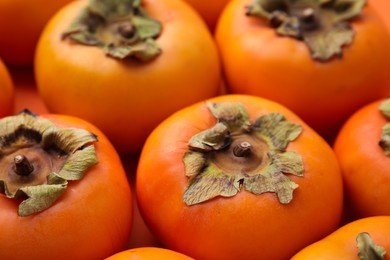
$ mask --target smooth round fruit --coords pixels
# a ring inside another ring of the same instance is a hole
[[[48,119],[57,127],[57,131],[52,133],[53,127],[46,128],[45,137],[37,132],[37,128],[30,128],[32,122],[37,116],[25,111],[17,116],[27,118],[24,125],[18,128],[15,135],[10,137],[2,136],[2,157],[0,161],[1,167],[7,164],[10,143],[17,142],[15,152],[26,157],[32,167],[32,174],[18,177],[13,174],[16,180],[22,179],[22,185],[18,192],[22,189],[29,194],[29,200],[11,199],[3,190],[0,196],[0,223],[2,230],[0,237],[0,259],[102,259],[125,249],[127,244],[131,229],[132,221],[132,202],[131,191],[122,165],[118,155],[111,144],[101,131],[86,121],[71,116],[47,114],[40,116],[38,120]],[[76,180],[76,174],[81,169],[74,167],[91,160],[84,157],[73,157],[77,153],[82,153],[94,146],[98,162],[88,167],[80,180]],[[48,145],[60,135],[58,129],[66,128],[67,140],[61,147],[75,147],[87,143],[72,153],[68,153],[58,147],[56,143]],[[72,137],[72,131],[84,131],[88,131],[88,136],[76,146]],[[45,169],[49,169],[50,176],[44,183],[30,183],[36,176],[40,176]],[[53,190],[62,192],[54,201],[42,208],[42,200],[46,202],[54,195]],[[50,171],[57,160],[67,160],[59,171],[54,170]],[[8,128],[1,127],[2,133],[13,127],[12,122],[18,126],[17,121],[13,119],[7,123]],[[63,174],[74,175],[64,183]],[[5,180],[8,190],[14,182],[9,180]],[[32,192],[40,187],[42,192],[39,196]],[[89,141],[96,139],[91,133],[98,135],[98,141]],[[47,158],[51,158],[51,163],[44,163]],[[44,139],[47,143],[40,146]],[[31,203],[27,209],[27,200]],[[63,173],[65,166],[68,172]],[[67,162],[72,160],[72,166]],[[2,189],[5,184],[1,181]],[[75,128],[83,130],[70,130]],[[50,135],[57,132],[58,135]],[[35,129],[35,131],[25,129]]]
[[[328,139],[333,138],[344,121],[355,111],[362,106],[375,100],[388,96],[390,92],[390,77],[388,71],[390,64],[390,38],[387,30],[382,20],[378,19],[377,13],[373,11],[371,5],[366,5],[363,9],[361,15],[355,17],[342,26],[348,29],[351,25],[353,36],[350,43],[337,46],[330,50],[342,50],[323,60],[319,59],[322,54],[328,54],[328,50],[313,54],[303,40],[278,34],[270,25],[273,21],[246,15],[251,1],[247,0],[233,0],[226,7],[221,15],[215,34],[216,41],[219,46],[228,92],[254,95],[273,100],[284,105],[292,110],[319,133]],[[345,38],[349,33],[341,32],[330,42],[324,41],[331,36],[326,34],[323,38],[317,39],[310,38],[310,28],[309,33],[305,39],[321,46],[328,46]],[[282,23],[275,12],[275,26]],[[308,8],[306,13],[310,16],[312,9]],[[304,10],[298,10],[297,14],[301,13],[305,14]],[[352,1],[351,5],[362,1]],[[294,1],[287,1],[284,3],[294,3]],[[291,29],[291,33],[299,33]],[[315,54],[318,59],[314,59]]]
[[[388,188],[390,184],[390,171],[387,166],[390,162],[390,157],[386,155],[385,151],[380,145],[383,128],[389,120],[380,110],[380,105],[383,100],[379,100],[365,106],[354,113],[343,126],[336,139],[334,145],[334,150],[338,158],[342,171],[344,183],[346,200],[346,205],[349,215],[353,219],[378,215],[390,215],[390,192]]]
[[[182,109],[165,120],[150,134],[140,156],[136,178],[136,191],[139,208],[145,222],[165,247],[183,253],[196,259],[287,259],[304,247],[320,239],[337,228],[342,212],[343,201],[342,180],[337,160],[332,150],[324,140],[292,112],[279,104],[258,97],[241,95],[223,95]]]
[[[161,48],[161,54],[145,63],[131,58],[120,60],[107,56],[100,47],[80,45],[69,39],[61,39],[61,34],[68,30],[76,16],[86,5],[88,1],[80,0],[68,5],[55,15],[42,34],[38,47],[35,63],[35,71],[39,93],[50,111],[78,116],[92,122],[106,134],[120,153],[139,152],[146,138],[155,126],[172,113],[181,108],[198,101],[217,95],[221,84],[220,65],[217,50],[209,31],[196,13],[185,3],[175,0],[144,0],[142,6],[150,16],[162,23],[162,31],[155,41]]]
[[[343,226],[328,236],[321,240],[305,248],[295,255],[291,260],[309,260],[313,259],[320,260],[333,259],[337,260],[372,259],[388,259],[390,250],[390,216],[377,216],[375,217],[363,218],[347,224]],[[357,244],[357,236],[362,233],[368,234],[364,240],[373,242],[373,245],[365,247],[361,252],[367,251],[368,255],[363,253],[362,257],[358,257],[359,252],[359,248]],[[380,247],[378,255],[374,255],[372,249],[376,247]],[[384,250],[387,252],[382,256]]]
[[[44,27],[51,17],[63,6],[74,0],[32,0],[28,1],[20,0],[2,0],[0,3],[0,33],[1,37],[0,46],[0,56],[6,64],[10,64],[18,66],[25,65],[32,65],[36,46],[40,35]]]
[[[141,248],[137,248],[129,249],[127,250],[116,254],[110,257],[106,258],[106,260],[127,260],[131,259],[138,260],[154,260],[159,259],[182,260],[189,260],[194,259],[189,257],[188,257],[180,253],[167,249],[155,247],[139,247]]]

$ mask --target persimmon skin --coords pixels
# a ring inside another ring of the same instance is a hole
[[[300,186],[294,191],[292,203],[284,205],[280,204],[274,193],[265,193],[257,196],[244,190],[229,198],[218,197],[206,202],[191,206],[186,206],[183,201],[183,194],[188,182],[184,169],[183,156],[188,147],[188,141],[194,135],[213,126],[217,122],[204,103],[198,103],[181,110],[169,117],[154,130],[146,141],[139,160],[136,181],[136,194],[140,211],[147,225],[165,247],[185,254],[196,259],[287,259],[305,246],[318,240],[337,228],[341,216],[343,200],[341,175],[334,153],[326,142],[289,110],[274,102],[252,96],[238,95],[225,95],[207,100],[213,102],[239,102],[244,105],[252,122],[261,115],[271,112],[281,112],[290,121],[302,125],[304,129],[298,139],[290,143],[287,149],[298,152],[303,158],[305,170],[304,178],[288,176]]]
[[[35,0],[31,1],[19,0],[2,0],[0,3],[0,33],[1,37],[0,44],[0,56],[6,64],[16,65],[17,66],[32,65],[36,46],[40,35],[45,25],[54,13],[63,6],[74,0]]]
[[[11,75],[8,69],[1,59],[0,60],[0,113],[0,118],[2,117],[11,115],[13,111],[15,99],[15,94],[13,81],[11,77]]]
[[[59,127],[75,127],[85,129],[97,135],[99,140],[95,145],[96,153],[100,163],[87,170],[82,180],[69,182],[67,191],[49,208],[39,213],[25,217],[18,217],[17,212],[18,203],[2,195],[0,197],[0,223],[2,230],[0,237],[0,259],[102,259],[125,249],[131,229],[132,217],[132,194],[122,165],[118,155],[112,145],[100,130],[83,120],[74,117],[63,115],[46,114],[41,116],[50,120]]]
[[[390,192],[388,188],[390,184],[390,171],[388,168],[390,161],[390,157],[385,155],[384,151],[379,145],[383,125],[390,121],[379,111],[379,105],[381,101],[376,101],[365,106],[354,113],[343,126],[336,139],[334,145],[334,150],[338,158],[342,171],[346,197],[346,205],[350,213],[351,217],[358,218],[367,217],[375,215],[390,215]]]
[[[214,32],[217,23],[219,18],[220,13],[221,13],[226,5],[230,0],[217,0],[209,1],[189,0],[183,0],[193,7],[201,16],[207,25],[210,31]]]
[[[322,260],[330,259],[339,260],[353,260],[357,259],[358,249],[356,243],[356,238],[360,232],[368,232],[374,242],[379,246],[384,247],[387,252],[384,259],[389,259],[388,252],[390,252],[390,216],[375,216],[373,217],[363,218],[347,224],[343,226],[325,238],[303,249],[293,257],[290,260],[307,260],[311,259]]]
[[[106,56],[100,48],[76,44],[67,40],[61,40],[60,36],[69,26],[79,11],[88,2],[82,0],[71,3],[61,10],[49,23],[42,35],[37,49],[35,73],[39,92],[48,108],[51,112],[78,116],[92,122],[106,134],[120,153],[138,153],[148,135],[156,125],[176,110],[198,101],[217,95],[221,83],[220,64],[217,48],[209,31],[198,15],[185,3],[175,0],[146,0],[142,3],[150,16],[162,22],[163,30],[157,41],[162,50],[162,54],[145,64],[132,60],[120,61]]]
[[[372,0],[367,3],[379,14],[379,15],[383,20],[387,27],[390,33],[390,20],[389,13],[388,13],[390,9],[390,2],[386,0]]]
[[[362,106],[373,101],[387,96],[390,92],[390,78],[388,72],[390,65],[390,38],[385,26],[368,4],[364,9],[361,17],[351,22],[355,35],[351,44],[343,48],[342,58],[335,58],[326,62],[313,61],[307,46],[303,42],[290,37],[278,36],[265,19],[260,19],[245,16],[245,6],[250,4],[250,0],[233,0],[226,7],[220,17],[216,31],[215,38],[220,50],[222,63],[227,86],[229,92],[255,95],[276,101],[291,109],[315,130],[327,139],[334,137],[344,121],[355,111]]]
[[[120,252],[110,257],[106,258],[106,260],[147,260],[165,259],[176,260],[189,260],[194,259],[180,253],[167,249],[163,248],[153,247],[141,247],[139,248],[134,248],[126,250],[127,251]]]

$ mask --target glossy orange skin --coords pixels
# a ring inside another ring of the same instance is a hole
[[[381,101],[376,101],[362,108],[353,114],[343,127],[337,137],[334,144],[334,150],[339,160],[343,175],[347,206],[352,216],[358,218],[376,215],[390,215],[390,193],[389,189],[390,181],[390,172],[388,165],[390,162],[390,157],[385,155],[384,150],[378,145],[381,135],[383,126],[389,121],[380,111],[378,107]]]
[[[95,127],[83,120],[68,116],[62,115],[47,114],[42,116],[49,119],[59,127],[73,127],[82,128],[97,134],[99,141],[95,145],[97,156],[100,162],[88,170],[82,180],[69,182],[67,191],[49,208],[39,213],[26,217],[18,217],[17,212],[18,203],[1,194],[0,201],[0,223],[2,230],[0,237],[0,259],[102,259],[125,249],[131,229],[132,217],[132,194],[124,170],[118,155],[106,137]]]
[[[380,16],[382,18],[386,25],[390,32],[390,19],[389,15],[390,5],[390,1],[384,0],[370,0],[368,3]]]
[[[288,120],[302,125],[304,129],[298,139],[290,143],[287,149],[298,152],[303,158],[306,176],[302,178],[290,176],[299,186],[294,192],[294,198],[290,204],[283,205],[279,203],[274,193],[265,193],[258,196],[243,190],[233,197],[227,198],[220,197],[192,206],[186,206],[183,201],[183,194],[188,181],[184,171],[183,158],[189,139],[194,135],[213,126],[216,122],[215,118],[211,115],[204,102],[198,103],[177,112],[160,124],[150,135],[142,151],[138,166],[136,181],[136,194],[140,211],[149,228],[166,247],[197,259],[287,259],[304,247],[320,239],[337,228],[342,212],[343,199],[341,174],[335,155],[327,143],[292,112],[279,104],[256,97],[240,95],[225,95],[208,100],[214,102],[239,102],[245,106],[251,121],[266,113],[279,111],[284,114]]]
[[[106,258],[106,260],[155,260],[159,259],[180,260],[189,260],[194,259],[180,253],[167,249],[155,247],[139,247],[141,248],[137,248],[129,249],[127,250],[116,254],[110,257]]]
[[[230,0],[215,0],[211,1],[199,0],[183,0],[192,6],[202,17],[204,21],[205,21],[211,32],[213,32],[218,21],[220,13],[221,13],[226,5]]]
[[[149,0],[143,1],[145,8],[151,16],[163,23],[163,31],[157,41],[162,49],[162,54],[149,63],[141,64],[137,61],[119,61],[106,56],[100,48],[78,45],[66,40],[61,40],[59,36],[70,24],[79,11],[87,2],[83,0],[74,2],[63,9],[52,19],[43,33],[37,49],[35,72],[39,91],[49,111],[73,115],[86,119],[96,125],[105,132],[120,153],[139,152],[147,136],[158,123],[177,110],[192,103],[217,95],[221,80],[219,59],[216,46],[210,33],[195,11],[183,2],[175,0]]]
[[[385,254],[384,259],[390,259],[389,255],[390,249],[390,216],[374,216],[376,217],[363,218],[347,224],[343,226],[328,236],[321,240],[305,248],[295,255],[291,260],[303,260],[308,259],[325,260],[329,259],[340,260],[357,260],[358,249],[356,243],[356,238],[359,233],[364,232],[368,232],[374,242],[379,246],[384,247],[387,253]]]
[[[356,34],[352,44],[343,48],[343,57],[326,62],[321,62],[313,60],[306,45],[302,42],[290,37],[278,36],[265,20],[245,16],[245,6],[250,4],[251,0],[233,0],[227,6],[221,16],[216,30],[215,37],[220,50],[224,73],[229,92],[255,95],[273,100],[286,106],[292,110],[323,136],[327,138],[333,137],[344,121],[356,110],[367,103],[386,96],[390,94],[390,79],[388,71],[390,64],[390,38],[385,26],[369,6],[365,7],[361,19],[356,19],[351,23]]]
[[[0,56],[4,61],[5,63],[15,65],[32,65],[35,49],[40,35],[45,25],[54,13],[64,5],[72,1],[73,0],[31,0],[27,1],[23,0],[2,0],[0,3]]]
[[[14,85],[12,80],[11,75],[8,69],[1,59],[0,60],[0,118],[5,116],[12,115],[15,100],[15,96]]]

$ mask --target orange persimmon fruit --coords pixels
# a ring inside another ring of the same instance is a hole
[[[338,162],[330,146],[315,132],[292,112],[280,104],[254,96],[238,95],[223,95],[190,106],[180,110],[162,122],[149,136],[143,148],[139,161],[136,178],[136,195],[140,212],[149,228],[166,248],[183,253],[196,259],[287,259],[304,247],[320,239],[337,228],[342,214],[343,200],[342,181]]]
[[[390,67],[390,36],[383,22],[369,4],[365,6],[365,0],[347,1],[313,1],[299,0],[295,1],[255,0],[233,0],[226,7],[221,15],[216,29],[215,38],[221,54],[221,58],[228,91],[232,93],[250,94],[273,100],[288,107],[325,138],[332,139],[337,133],[342,124],[352,113],[365,104],[387,96],[390,92],[390,75],[388,71]]]
[[[105,259],[108,260],[156,260],[161,259],[161,260],[165,259],[174,260],[189,260],[194,259],[179,253],[168,249],[156,247],[140,247],[138,248],[134,248],[123,251],[116,254]]]
[[[0,33],[1,37],[0,42],[0,56],[6,64],[18,66],[32,65],[36,46],[41,33],[46,24],[54,13],[58,11],[62,6],[74,0],[31,0],[27,1],[23,0],[2,0],[0,3]]]
[[[50,112],[74,115],[86,119],[101,129],[108,137],[120,153],[135,153],[139,152],[147,136],[158,123],[177,110],[195,102],[217,95],[221,84],[220,63],[217,48],[210,33],[198,14],[187,4],[181,1],[173,0],[114,1],[104,0],[91,1],[82,0],[73,2],[62,9],[53,17],[42,34],[38,45],[35,62],[35,73],[39,92]]]
[[[390,162],[390,158],[388,148],[388,127],[389,119],[385,114],[389,109],[389,100],[378,100],[363,107],[353,114],[342,127],[334,142],[334,150],[338,158],[344,181],[346,204],[347,209],[351,218],[359,218],[377,215],[390,215],[390,192],[389,188],[390,182],[390,171],[387,166]]]
[[[14,116],[5,117],[0,120],[0,148],[2,156],[0,162],[0,224],[2,228],[0,236],[0,259],[102,259],[126,249],[132,223],[132,196],[129,184],[118,154],[103,133],[87,121],[71,116],[54,114],[36,115],[26,110]]]
[[[310,260],[314,259],[319,260],[325,260],[329,259],[340,260],[369,259],[389,259],[390,247],[390,216],[375,216],[360,219],[349,223],[341,227],[331,234],[319,241],[301,250],[301,251],[291,258],[291,260]]]

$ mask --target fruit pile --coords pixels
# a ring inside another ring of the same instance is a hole
[[[207,1],[181,0],[40,0],[24,1],[6,0],[0,2],[0,224],[0,259],[283,259],[387,259],[390,254],[390,100],[390,20],[386,12],[390,7],[388,0],[221,0]]]

